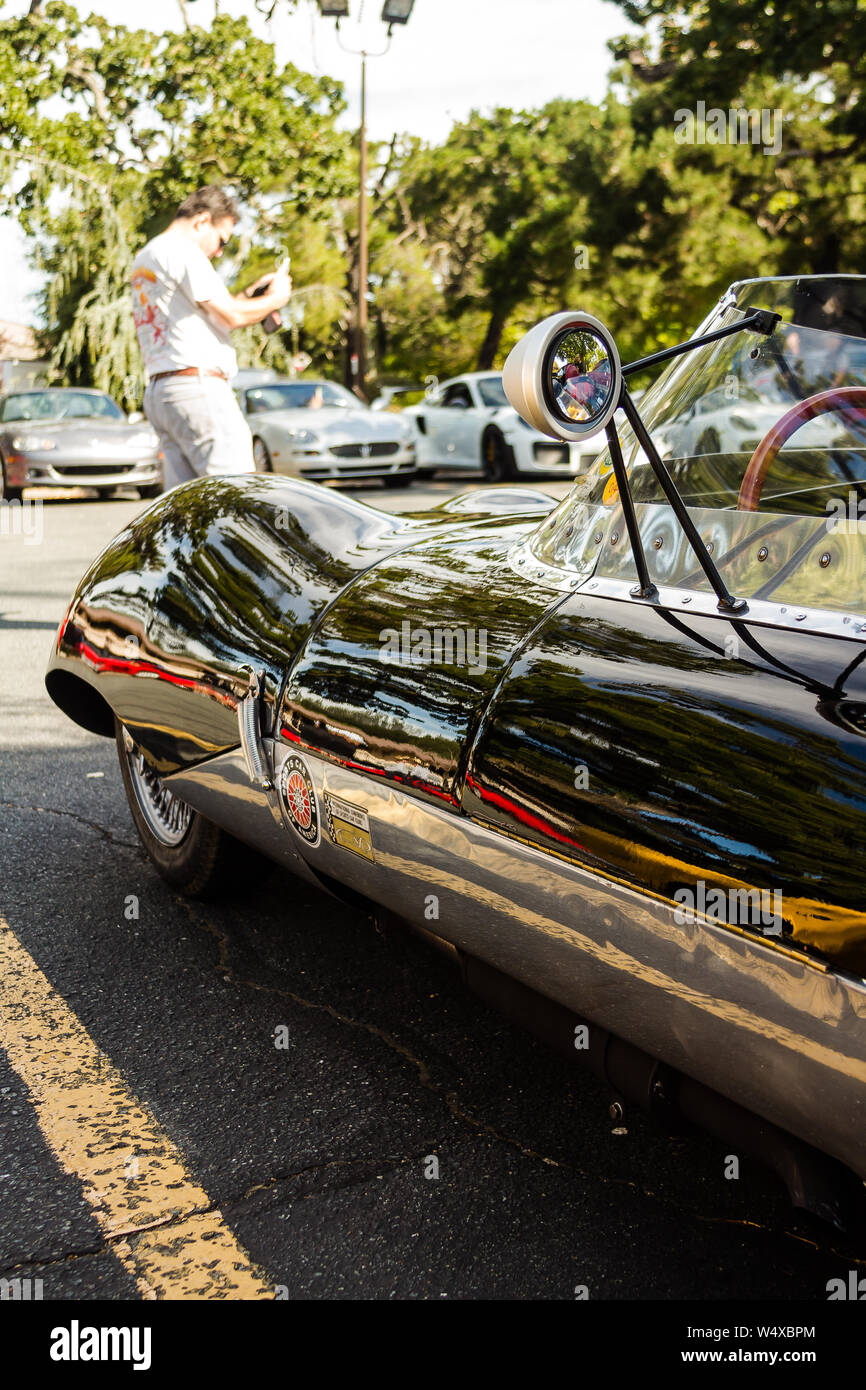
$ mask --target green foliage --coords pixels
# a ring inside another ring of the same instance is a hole
[[[422,383],[427,377],[498,364],[527,326],[560,307],[585,307],[611,324],[626,359],[688,334],[731,280],[766,274],[860,269],[866,252],[866,167],[859,153],[865,71],[860,0],[615,0],[642,32],[611,45],[617,62],[605,102],[556,100],[535,111],[474,112],[435,147],[407,135],[370,152],[370,359],[374,378]],[[336,127],[344,102],[337,82],[278,65],[271,45],[255,37],[246,22],[219,14],[211,25],[163,35],[80,17],[72,5],[49,0],[27,16],[0,20],[0,159],[5,160],[1,205],[14,208],[48,277],[46,338],[56,367],[69,381],[94,382],[131,403],[140,395],[140,367],[127,301],[127,275],[134,250],[167,223],[177,202],[195,185],[220,181],[235,190],[246,212],[242,232],[230,249],[238,288],[265,271],[285,248],[291,253],[296,295],[287,330],[268,339],[257,327],[235,335],[241,362],[287,368],[298,347],[326,374],[341,377],[357,290],[357,143]],[[770,154],[754,143],[680,143],[676,114],[699,103],[782,113],[781,150]]]
[[[343,106],[341,88],[331,79],[277,66],[272,45],[255,37],[246,21],[219,14],[210,29],[195,27],[163,35],[112,25],[98,15],[83,19],[71,5],[53,0],[29,15],[0,21],[0,155],[4,163],[2,205],[16,211],[48,279],[43,305],[53,365],[68,381],[97,383],[129,405],[141,397],[141,370],[129,310],[128,269],[142,242],[166,226],[180,200],[193,188],[214,181],[233,189],[257,235],[257,264],[290,234],[295,244],[315,243],[321,208],[348,190],[349,142],[335,124]],[[318,292],[307,285],[313,327],[324,337],[321,318],[334,316],[340,284],[332,262]],[[246,334],[248,358],[286,363],[287,343],[270,341]],[[251,279],[248,237],[237,246],[236,264],[241,284]]]

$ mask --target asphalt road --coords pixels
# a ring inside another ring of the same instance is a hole
[[[48,700],[42,681],[48,647],[76,582],[97,551],[142,505],[135,501],[51,500],[31,535],[0,533],[0,915],[33,980],[48,981],[38,1013],[33,994],[3,1021],[16,1045],[0,1057],[0,1278],[41,1278],[46,1299],[142,1297],[134,1256],[137,1237],[107,1221],[58,1134],[66,1090],[87,1083],[87,1047],[110,1072],[113,1096],[134,1097],[226,1234],[248,1257],[265,1286],[293,1298],[572,1300],[582,1286],[591,1299],[826,1299],[826,1282],[853,1269],[856,1253],[842,1237],[793,1213],[776,1179],[744,1157],[738,1180],[726,1180],[724,1148],[701,1135],[664,1138],[637,1112],[614,1130],[605,1089],[470,996],[449,963],[413,938],[389,931],[277,871],[267,882],[245,884],[237,900],[200,906],[177,899],[151,870],[137,845],[111,743],[73,727]],[[115,1099],[103,1119],[113,1142],[146,1164],[149,1140],[132,1102]],[[368,489],[358,495],[391,508],[431,505],[463,487],[445,481],[397,494]],[[131,895],[138,899],[138,918],[124,915]]]

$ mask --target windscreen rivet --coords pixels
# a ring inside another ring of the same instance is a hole
[[[663,544],[663,537],[659,536],[654,539],[653,545],[655,549],[658,550],[662,548]]]
[[[712,555],[714,552],[714,543],[709,541],[706,545],[707,552]]]
[[[824,552],[820,557],[819,563],[822,568],[826,568],[831,562],[831,556],[830,552]]]
[[[573,525],[569,525],[565,531],[565,536],[572,536],[574,529]]]
[[[762,546],[759,550],[757,554],[757,559],[762,562],[766,560],[768,557],[769,552],[767,546]]]
[[[595,544],[601,544],[604,535],[600,532],[596,532],[593,539]]]
[[[681,600],[683,604],[687,604],[692,601],[691,596],[683,596]]]
[[[802,612],[795,615],[795,620],[799,622],[805,620],[807,616],[806,612]]]
[[[614,531],[611,536],[610,541],[611,546],[615,546],[618,542],[619,538],[619,533],[616,531]]]

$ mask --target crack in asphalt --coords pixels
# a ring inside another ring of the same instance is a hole
[[[525,1146],[474,1115],[460,1105],[455,1092],[434,1079],[426,1062],[412,1053],[408,1048],[391,1034],[377,1025],[342,1014],[329,1004],[309,1000],[290,990],[239,977],[234,971],[229,959],[230,944],[227,932],[218,926],[194,904],[180,897],[177,903],[186,910],[190,920],[216,939],[218,946],[218,967],[228,982],[259,992],[273,994],[287,999],[303,1008],[324,1013],[340,1023],[376,1038],[416,1069],[421,1086],[443,1099],[451,1114],[475,1130],[516,1149],[525,1156],[556,1168],[563,1168],[567,1166]]]
[[[168,1230],[187,1221],[192,1217],[226,1213],[246,1202],[259,1192],[268,1192],[280,1185],[322,1170],[339,1167],[393,1168],[424,1161],[428,1153],[416,1155],[387,1157],[383,1159],[370,1155],[353,1159],[330,1159],[311,1164],[292,1172],[278,1172],[266,1180],[253,1184],[245,1190],[221,1201],[188,1208],[147,1224],[127,1227],[113,1232],[97,1247],[85,1247],[40,1259],[33,1256],[23,1256],[11,1264],[0,1266],[0,1278],[14,1277],[22,1268],[39,1270],[52,1268],[74,1260],[93,1257],[112,1252],[114,1247],[122,1242],[134,1242],[136,1237],[157,1230]]]
[[[277,1186],[322,1170],[339,1167],[352,1167],[365,1166],[373,1168],[388,1168],[392,1169],[424,1161],[429,1155],[429,1151],[424,1153],[400,1157],[393,1156],[382,1159],[371,1156],[353,1159],[333,1159],[320,1161],[291,1172],[279,1172],[265,1181],[253,1184],[241,1197],[233,1199],[224,1208],[247,1200],[257,1193],[271,1191]]]
[[[119,839],[107,828],[98,823],[69,810],[34,804],[28,804],[9,801],[0,801],[0,806],[17,810],[38,812],[70,818],[98,833],[112,845],[138,851],[142,850],[140,844]]]
[[[620,1186],[672,1208],[681,1216],[686,1210],[698,1221],[711,1224],[737,1226],[755,1230],[775,1238],[780,1236],[810,1247],[820,1254],[835,1256],[861,1266],[866,1265],[866,1259],[859,1258],[848,1251],[840,1251],[785,1228],[772,1227],[740,1217],[710,1217],[694,1207],[668,1198],[631,1179],[608,1176],[557,1160],[533,1150],[475,1115],[458,1102],[457,1093],[434,1079],[427,1063],[385,1030],[376,1025],[344,1015],[331,1005],[308,999],[286,988],[261,983],[238,975],[230,963],[231,942],[228,932],[217,924],[195,903],[179,897],[175,900],[186,912],[190,921],[215,939],[218,950],[217,966],[226,981],[240,987],[285,998],[301,1007],[326,1014],[337,1022],[375,1037],[416,1069],[420,1085],[443,1100],[451,1114],[473,1130],[515,1150],[525,1156],[571,1175],[600,1183],[604,1186]],[[361,1163],[367,1160],[330,1160],[293,1174],[287,1175],[287,1179],[318,1168]],[[254,1185],[245,1197],[260,1189],[265,1190],[283,1179],[278,1176],[266,1183]]]

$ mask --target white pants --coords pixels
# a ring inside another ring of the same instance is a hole
[[[203,376],[172,376],[148,383],[144,399],[144,412],[157,434],[164,459],[164,487],[168,489],[199,476],[251,473],[255,471],[250,431],[229,383],[219,377]]]

